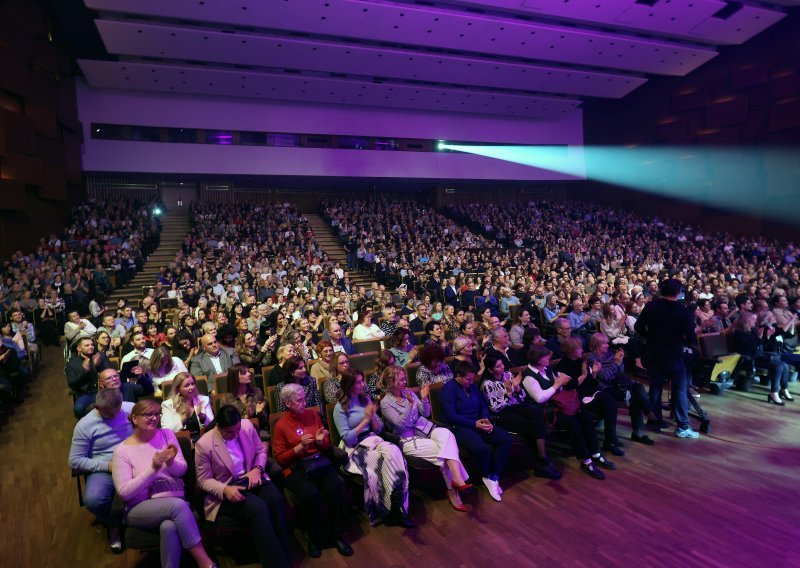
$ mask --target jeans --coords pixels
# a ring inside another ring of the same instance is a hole
[[[661,395],[663,388],[667,381],[671,381],[671,408],[679,429],[685,429],[689,427],[688,404],[688,379],[683,358],[676,361],[649,361],[648,372],[650,380],[649,400],[653,411],[657,419],[661,420]]]
[[[113,519],[111,515],[111,507],[115,493],[115,489],[111,473],[104,472],[90,473],[85,481],[84,501],[86,508],[103,523],[110,526],[119,524],[119,519]]]
[[[86,415],[90,410],[95,401],[96,391],[91,393],[83,394],[78,395],[74,403],[74,414],[77,419],[79,419]]]

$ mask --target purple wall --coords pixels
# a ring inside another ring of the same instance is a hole
[[[91,122],[174,127],[371,136],[409,138],[464,140],[526,144],[582,144],[582,111],[554,120],[526,120],[458,114],[443,114],[335,106],[318,106],[204,97],[186,97],[92,89],[81,82],[78,89],[79,114],[85,129],[83,171],[175,173],[197,173],[382,177],[449,179],[546,180],[572,179],[562,174],[470,155],[411,152],[386,152],[357,150],[229,146],[92,140],[89,130]]]

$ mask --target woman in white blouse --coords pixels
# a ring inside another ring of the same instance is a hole
[[[368,312],[361,316],[359,323],[354,329],[352,337],[353,340],[359,340],[380,339],[384,338],[385,334],[378,326],[372,323],[372,318],[371,313]]]
[[[208,396],[199,394],[194,376],[188,373],[178,373],[172,384],[172,393],[170,398],[162,402],[162,410],[161,427],[171,429],[174,433],[186,429],[195,440],[201,433],[202,429],[213,421],[213,411]]]
[[[448,497],[453,508],[461,513],[469,511],[460,500],[459,492],[473,487],[467,483],[468,475],[461,462],[457,443],[451,431],[445,428],[437,427],[426,418],[430,416],[430,385],[425,385],[420,390],[421,400],[407,385],[407,378],[404,369],[398,366],[390,366],[383,371],[382,378],[383,386],[387,391],[380,404],[385,423],[401,440],[401,447],[404,455],[419,457],[440,467],[448,490]]]

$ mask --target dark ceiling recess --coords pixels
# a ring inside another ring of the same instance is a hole
[[[723,20],[726,20],[741,10],[743,6],[741,2],[728,2],[726,6],[717,11],[712,17]]]
[[[636,4],[644,5],[652,7],[660,0],[636,0]]]

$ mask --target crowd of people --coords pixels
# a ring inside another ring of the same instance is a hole
[[[123,286],[143,266],[144,260],[159,244],[160,223],[152,214],[152,204],[135,201],[126,202],[98,199],[90,199],[74,207],[71,212],[71,223],[60,233],[41,238],[35,250],[26,253],[19,250],[3,263],[0,291],[0,315],[3,345],[0,349],[0,410],[4,413],[23,398],[26,384],[41,355],[40,346],[59,345],[59,336],[63,334],[70,341],[76,339],[79,329],[86,329],[86,318],[77,317],[77,325],[72,321],[79,313],[98,321],[105,312],[104,299],[113,286]]]
[[[699,233],[695,228],[572,203],[533,203],[518,209],[487,204],[459,206],[443,214],[408,201],[354,200],[324,203],[323,211],[349,251],[347,266],[338,266],[321,250],[304,216],[291,205],[192,206],[192,230],[175,262],[163,268],[140,308],[122,304],[114,314],[73,313],[67,324],[76,349],[65,371],[76,398],[71,467],[87,475],[87,508],[110,527],[110,546],[120,551],[119,520],[109,514],[114,488],[125,503],[128,525],[160,530],[162,562],[176,563],[184,549],[202,566],[211,565],[196,521],[175,498],[188,490],[180,481],[192,461],[202,497],[202,513],[209,524],[229,517],[253,527],[256,550],[263,565],[289,565],[294,551],[284,515],[284,492],[292,492],[311,558],[330,545],[346,556],[354,553],[344,534],[342,488],[350,475],[363,478],[364,507],[370,522],[413,528],[414,512],[409,509],[409,466],[423,461],[440,470],[454,512],[469,511],[460,494],[483,486],[492,501],[503,501],[503,476],[514,436],[521,437],[534,460],[534,476],[557,480],[568,471],[548,451],[553,436],[564,436],[581,472],[599,481],[624,464],[628,444],[654,446],[651,434],[672,426],[678,438],[698,438],[688,419],[688,399],[699,394],[691,382],[691,352],[700,333],[722,333],[757,365],[768,365],[769,401],[778,406],[793,400],[788,386],[799,357],[792,352],[797,340],[800,285],[795,244]],[[363,341],[376,346],[374,369],[362,370],[353,364]],[[662,417],[661,389],[671,383],[674,426]],[[370,287],[351,286],[349,269],[375,274]],[[192,440],[195,460],[183,459],[175,435]],[[623,438],[617,416],[623,407],[630,415],[630,438]],[[161,309],[164,298],[174,300],[173,307]]]

